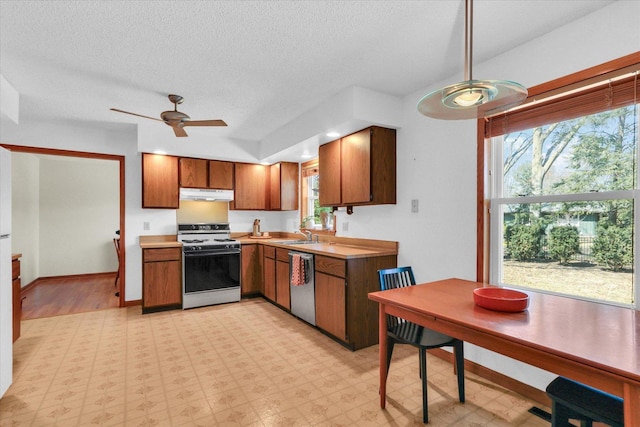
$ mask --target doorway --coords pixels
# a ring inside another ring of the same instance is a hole
[[[56,156],[71,163],[76,162],[86,169],[87,164],[96,165],[107,165],[110,170],[114,171],[110,176],[116,175],[117,179],[108,179],[117,187],[109,190],[116,193],[117,203],[112,202],[111,213],[115,212],[118,217],[116,221],[111,221],[114,226],[110,227],[108,241],[104,242],[109,247],[100,247],[101,251],[111,251],[106,256],[113,257],[110,261],[112,265],[115,257],[116,263],[114,267],[119,273],[119,280],[115,281],[114,273],[82,274],[75,274],[61,278],[67,281],[68,290],[72,292],[72,287],[77,286],[79,281],[85,284],[87,289],[77,288],[75,294],[77,302],[83,299],[79,297],[84,294],[85,298],[95,289],[96,301],[92,304],[83,304],[96,310],[104,308],[105,301],[97,301],[104,299],[104,291],[97,288],[92,288],[91,284],[103,283],[102,287],[106,289],[104,283],[110,282],[112,295],[117,297],[116,307],[124,307],[125,283],[125,244],[121,245],[119,259],[111,238],[117,236],[116,231],[118,231],[121,242],[125,241],[124,213],[125,209],[124,178],[124,156],[32,147],[9,145],[1,145],[13,153],[35,154],[39,157],[52,159]],[[57,230],[44,230],[45,243],[50,250],[58,245],[62,248],[73,244],[60,233],[56,234]],[[72,211],[73,207],[66,207],[63,202],[58,206],[53,195],[45,212],[48,216],[53,209],[57,215],[64,218],[64,208],[69,213],[69,217],[77,213]],[[55,273],[49,276],[38,271],[35,277],[37,282],[52,284],[64,289]],[[99,205],[96,211],[86,213],[87,221],[91,221],[91,217],[95,217],[96,212],[100,212]],[[66,196],[63,190],[56,188],[52,192],[61,191],[59,194]],[[55,271],[55,266],[48,265],[48,271]],[[77,221],[78,226],[86,221],[82,219]],[[53,291],[55,287],[47,288],[48,293]],[[57,298],[61,297],[63,293],[56,293]],[[47,193],[52,193],[50,187]],[[62,219],[68,222],[70,218]],[[39,283],[33,283],[37,287]],[[29,295],[29,289],[25,294]],[[113,301],[107,303],[113,305]],[[25,284],[23,280],[23,291]],[[71,195],[71,200],[75,196]],[[65,224],[68,229],[69,224]]]

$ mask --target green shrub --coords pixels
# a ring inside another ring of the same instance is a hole
[[[624,266],[633,264],[633,256],[632,231],[631,227],[620,227],[613,224],[608,226],[599,226],[593,248],[594,257],[598,263],[614,271],[618,271],[622,270]]]
[[[579,252],[579,233],[576,227],[570,226],[558,226],[551,229],[549,236],[549,253],[552,259],[559,261],[560,264],[567,264],[571,257]]]
[[[513,225],[510,229],[509,237],[507,241],[507,246],[510,256],[519,261],[529,261],[535,259],[540,251],[540,240],[541,232],[540,227],[528,225]]]

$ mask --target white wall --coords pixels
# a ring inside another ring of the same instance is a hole
[[[12,232],[13,236],[12,247],[12,252],[23,254],[20,262],[22,288],[40,277],[39,262],[40,247],[39,240],[40,220],[40,207],[39,203],[40,189],[39,184],[40,174],[39,161],[36,156],[23,153],[11,153],[12,169]]]
[[[119,204],[120,200],[119,169],[119,162],[110,160],[77,158],[54,156],[41,156],[40,163],[40,272],[41,277],[110,272],[116,271],[118,267],[116,254],[112,239],[120,227]]]

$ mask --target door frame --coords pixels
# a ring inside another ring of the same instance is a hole
[[[77,151],[25,146],[5,144],[0,144],[4,148],[12,152],[46,155],[50,155],[115,161],[119,161],[119,213],[120,235],[121,242],[125,242],[125,164],[125,156]],[[125,307],[126,271],[126,254],[126,245],[120,245],[119,273],[119,278],[116,290],[119,294],[119,307]]]

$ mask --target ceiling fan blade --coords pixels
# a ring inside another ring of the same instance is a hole
[[[144,118],[146,118],[162,122],[164,122],[163,120],[156,118],[139,114],[135,113],[129,112],[122,110],[114,108],[111,108],[110,110],[118,112],[127,114]]]
[[[201,120],[197,121],[189,120],[184,122],[184,126],[227,126],[226,122],[223,120]]]
[[[176,126],[172,126],[172,128],[174,131],[176,137],[186,137],[188,136],[185,130],[181,127]]]

